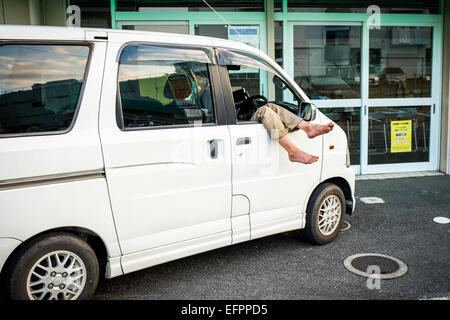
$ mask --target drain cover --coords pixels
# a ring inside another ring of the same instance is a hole
[[[393,273],[399,270],[400,266],[397,262],[391,259],[383,257],[369,255],[367,256],[361,256],[355,258],[350,262],[353,267],[360,271],[365,272],[369,266],[373,266],[375,265],[379,267],[381,274],[386,274]]]
[[[384,279],[388,279],[403,276],[407,271],[407,267],[405,263],[398,259],[393,257],[384,255],[371,253],[365,254],[358,254],[348,257],[344,262],[345,267],[350,271],[359,275],[367,277],[370,277],[374,275],[373,273],[368,273],[369,267],[374,266],[379,270],[379,278]]]

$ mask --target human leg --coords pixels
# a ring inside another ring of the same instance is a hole
[[[285,125],[281,120],[280,116],[271,108],[267,105],[264,105],[257,110],[252,117],[250,121],[258,121],[262,123],[268,132],[272,139],[278,139],[284,136],[288,133],[288,129]]]
[[[302,118],[299,117],[293,113],[282,107],[276,104],[272,103],[268,103],[264,106],[272,110],[278,115],[285,126],[287,128],[291,131],[296,130],[302,121],[303,122],[304,122]]]
[[[269,103],[264,106],[274,111],[278,115],[285,126],[287,128],[291,131],[298,129],[301,129],[306,132],[309,138],[313,138],[319,135],[329,133],[333,128],[335,124],[331,122],[326,125],[316,124],[312,123],[308,121],[302,121],[304,120],[291,112],[282,107],[272,103]]]
[[[254,121],[258,121],[262,122],[272,139],[277,139],[282,147],[287,151],[290,161],[303,163],[308,164],[318,161],[318,157],[314,156],[302,151],[294,145],[287,135],[291,128],[287,128],[285,123],[281,120],[280,113],[272,107],[266,105],[261,107],[256,111],[251,120]],[[296,129],[294,122],[297,125],[305,121],[296,119],[288,115],[284,119],[292,128],[293,124]]]
[[[285,136],[279,139],[279,144],[287,151],[289,158],[290,162],[297,162],[305,164],[310,164],[315,162],[320,158],[317,156],[311,155],[303,151],[296,147],[288,137],[289,136]]]
[[[309,138],[313,138],[319,135],[325,134],[328,133],[333,130],[334,125],[335,124],[331,122],[325,125],[317,124],[312,123],[307,121],[301,121],[297,127],[299,129],[301,129],[306,132]]]

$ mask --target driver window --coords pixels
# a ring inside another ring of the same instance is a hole
[[[298,113],[298,102],[293,98],[295,96],[292,91],[271,67],[262,62],[259,58],[248,53],[224,50],[219,50],[219,63],[226,66],[228,71],[231,86],[233,93],[234,104],[238,123],[247,122],[249,121],[258,108],[269,102],[277,104],[296,114]],[[267,85],[268,81],[275,87],[275,100],[268,100]]]

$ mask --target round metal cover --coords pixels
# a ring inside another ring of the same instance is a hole
[[[366,254],[358,254],[348,257],[344,262],[345,267],[350,271],[359,275],[366,277],[373,277],[375,273],[371,272],[369,274],[368,270],[379,270],[379,279],[389,279],[402,276],[407,272],[407,267],[405,263],[398,259],[390,256],[380,254],[368,253]],[[376,267],[375,269],[372,267]]]

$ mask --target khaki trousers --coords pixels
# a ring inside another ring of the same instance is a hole
[[[268,103],[263,106],[259,108],[252,117],[250,121],[257,121],[262,122],[269,134],[272,139],[278,139],[284,137],[288,133],[293,131],[298,130],[297,126],[303,119],[297,116],[291,112],[284,108],[272,103]]]

